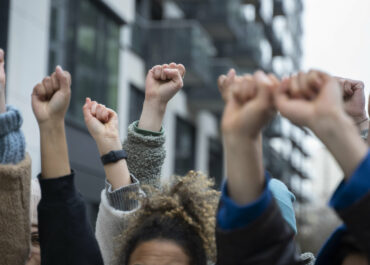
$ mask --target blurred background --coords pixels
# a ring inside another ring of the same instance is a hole
[[[37,125],[31,110],[30,97],[33,86],[53,71],[58,63],[71,72],[73,78],[71,103],[66,122],[69,149],[72,168],[78,172],[77,185],[86,199],[91,220],[94,225],[105,178],[95,143],[89,135],[83,121],[81,109],[86,95],[118,111],[122,140],[126,135],[126,128],[133,121],[139,119],[144,98],[144,85],[146,72],[154,65],[173,62],[185,64],[187,71],[184,89],[169,103],[164,122],[167,155],[162,172],[164,179],[173,174],[183,175],[192,168],[209,174],[219,188],[225,174],[219,124],[223,106],[216,84],[217,77],[234,67],[238,73],[252,73],[257,69],[273,72],[280,77],[294,73],[301,69],[318,68],[340,76],[362,80],[369,85],[370,53],[370,2],[366,0],[347,1],[341,0],[142,0],[0,0],[0,45],[6,52],[7,88],[7,101],[20,109],[24,116],[23,130],[27,140],[27,149],[33,160],[33,177],[40,173],[39,137]],[[307,129],[295,127],[285,119],[278,117],[264,130],[264,164],[274,177],[282,180],[294,193],[297,199],[295,204],[299,231],[297,239],[302,250],[317,252],[324,240],[333,230],[338,223],[337,217],[326,207],[328,199],[342,177],[342,173],[323,145]]]

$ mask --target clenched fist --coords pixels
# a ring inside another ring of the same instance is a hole
[[[226,104],[225,107],[222,120],[222,129],[224,136],[232,136],[249,137],[255,139],[260,134],[262,129],[275,113],[275,109],[273,103],[273,93],[279,84],[279,82],[275,76],[266,74],[260,71],[257,72],[253,75],[236,76],[235,71],[231,69],[227,76],[223,75],[219,77],[218,84],[223,98]]]
[[[89,132],[96,142],[101,155],[103,155],[113,150],[117,150],[121,149],[121,144],[119,136],[118,121],[118,116],[114,111],[95,101],[91,101],[88,97],[84,106],[83,107],[84,120]]]
[[[341,89],[342,87],[344,102],[344,106],[345,110],[350,117],[354,120],[356,124],[359,123],[364,122],[367,118],[365,106],[365,96],[364,83],[360,81],[354,80],[338,77],[335,78],[339,82]]]
[[[52,75],[47,77],[43,79],[42,83],[37,84],[33,89],[32,98],[32,106],[34,114],[38,122],[39,126],[46,124],[52,124],[56,123],[63,122],[66,113],[70,102],[71,92],[71,77],[69,73],[65,71],[59,66],[57,66],[55,71]]]
[[[185,67],[181,64],[172,63],[168,65],[167,64],[154,66],[148,73],[146,78],[146,82],[145,95],[146,100],[153,100],[157,101],[160,105],[166,105],[171,98],[183,87],[183,78],[185,74]]]
[[[185,67],[181,64],[170,63],[172,64],[156,65],[148,73],[146,79],[145,96],[145,100],[143,105],[143,109],[138,126],[142,129],[152,131],[160,131],[167,104],[183,86],[183,78],[185,74]]]

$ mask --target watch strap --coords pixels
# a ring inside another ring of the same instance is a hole
[[[101,160],[104,166],[105,165],[110,163],[114,163],[118,161],[123,159],[127,159],[127,154],[125,150],[117,150],[115,151],[111,151],[108,153],[102,156],[101,155]]]

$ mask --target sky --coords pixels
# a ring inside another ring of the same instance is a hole
[[[370,0],[305,0],[304,4],[303,25],[304,29],[303,42],[304,58],[303,56],[303,69],[306,70],[313,68],[317,68],[338,76],[361,80],[364,82],[368,94],[370,90]]]

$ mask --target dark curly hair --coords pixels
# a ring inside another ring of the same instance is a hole
[[[145,242],[156,239],[172,241],[180,246],[189,257],[191,264],[198,265],[206,265],[208,261],[215,261],[216,256],[215,235],[215,217],[220,193],[212,188],[213,184],[206,176],[198,172],[191,171],[184,177],[173,176],[170,181],[159,190],[155,188],[146,186],[142,187],[147,196],[140,199],[141,206],[135,213],[133,217],[129,220],[128,227],[121,236],[125,239],[125,244],[123,249],[125,264],[129,264],[130,257],[138,245]]]

